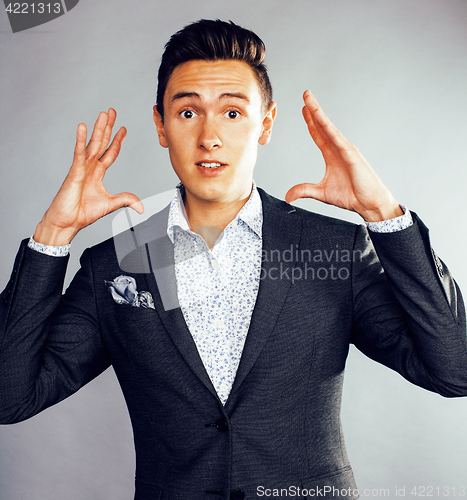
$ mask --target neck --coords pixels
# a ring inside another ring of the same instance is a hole
[[[217,227],[223,230],[236,216],[248,200],[250,194],[244,198],[230,202],[208,202],[197,200],[187,194],[184,201],[185,209],[188,219],[190,227],[199,226],[208,226]]]
[[[196,198],[186,191],[184,199],[184,204],[189,224],[192,230],[202,236],[208,243],[210,248],[212,248],[216,239],[225,228],[237,215],[241,209],[248,201],[251,191],[243,197],[230,202],[208,201]]]

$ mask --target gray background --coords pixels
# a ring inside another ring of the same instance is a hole
[[[105,182],[110,192],[131,191],[144,198],[173,188],[176,182],[166,151],[158,146],[152,116],[157,69],[164,43],[180,27],[201,17],[230,19],[257,32],[266,43],[278,114],[271,143],[261,148],[255,176],[257,184],[282,199],[288,188],[299,182],[319,182],[324,166],[301,118],[301,96],[306,87],[312,90],[332,120],[369,160],[399,201],[418,212],[430,228],[434,247],[466,290],[465,231],[467,212],[465,205],[466,160],[467,2],[463,0],[236,0],[178,0],[166,1],[81,0],[73,10],[53,22],[12,35],[5,11],[0,12],[1,65],[0,70],[1,245],[0,289],[6,284],[20,240],[31,235],[71,165],[77,123],[92,125],[99,112],[114,106],[129,132],[120,157],[109,172]],[[367,359],[352,347],[346,375],[343,416],[347,447],[360,490],[390,488],[390,499],[396,496],[395,489],[405,487],[408,498],[413,487],[450,487],[450,498],[466,483],[467,399],[445,399],[410,385],[398,375]],[[4,500],[115,500],[132,498],[134,467],[131,427],[120,389],[111,370],[61,404],[22,424],[0,427],[0,498]],[[79,234],[73,243],[70,276],[76,271],[82,249],[111,235],[111,215]],[[313,210],[358,222],[358,217],[308,199],[298,204]],[[366,496],[380,496],[375,490]]]

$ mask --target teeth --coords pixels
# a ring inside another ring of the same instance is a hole
[[[223,164],[219,163],[200,163],[199,165],[203,167],[210,168],[217,168],[221,166]]]

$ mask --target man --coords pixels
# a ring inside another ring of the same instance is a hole
[[[266,194],[252,183],[258,145],[269,142],[276,111],[264,61],[264,45],[254,33],[222,21],[199,21],[172,36],[162,58],[154,117],[161,146],[169,148],[171,163],[182,183],[169,207],[135,228],[84,252],[81,267],[65,295],[61,297],[69,244],[78,231],[119,207],[131,205],[141,213],[141,201],[131,193],[110,196],[101,184],[106,170],[117,157],[126,132],[122,127],[110,143],[116,116],[114,109],[100,114],[87,147],[85,125],[79,125],[73,166],[31,240],[22,243],[10,282],[2,295],[0,369],[0,423],[22,421],[73,393],[112,364],[126,399],[134,430],[136,453],[136,499],[237,499],[276,495],[274,489],[296,497],[357,498],[358,494],[345,449],[339,417],[344,365],[350,341],[372,358],[398,371],[411,382],[446,396],[467,395],[467,357],[464,310],[459,290],[442,263],[431,250],[427,230],[415,214],[401,208],[354,146],[329,121],[309,91],[305,92],[303,114],[312,138],[323,153],[327,173],[319,184],[303,184],[288,190],[286,201],[308,196],[360,213],[370,229],[299,210]]]

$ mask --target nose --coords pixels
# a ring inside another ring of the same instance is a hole
[[[199,138],[199,147],[207,151],[222,147],[222,143],[219,136],[213,119],[206,118],[203,123]]]

